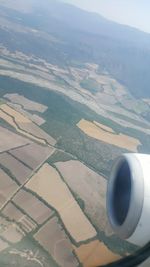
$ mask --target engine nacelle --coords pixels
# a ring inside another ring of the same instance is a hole
[[[130,242],[140,246],[144,245],[150,241],[150,155],[140,154],[124,154],[118,158],[113,167],[108,185],[107,192],[107,210],[109,221],[116,235],[123,239],[126,239]]]

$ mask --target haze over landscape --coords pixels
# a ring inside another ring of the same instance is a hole
[[[150,18],[149,16],[150,2],[146,0],[140,1],[142,0],[92,0],[94,1],[85,0],[79,1],[81,0],[61,0],[64,2],[72,4],[87,11],[99,13],[101,15],[102,15],[108,19],[112,20],[121,24],[130,25],[128,26],[134,27],[146,32],[150,33]]]
[[[70,267],[83,266],[87,267],[101,265],[117,260],[135,251],[137,247],[116,237],[109,225],[106,213],[106,189],[112,163],[120,154],[128,152],[137,152],[150,153],[150,77],[149,73],[150,59],[150,35],[134,28],[111,21],[98,14],[92,13],[61,1],[51,0],[0,0],[0,149],[0,260],[0,265],[20,267],[51,267],[55,266]]]

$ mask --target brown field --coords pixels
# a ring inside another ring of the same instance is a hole
[[[23,108],[27,110],[40,112],[42,113],[46,111],[47,110],[47,106],[44,105],[30,100],[27,98],[26,98],[22,95],[17,94],[13,93],[15,94],[7,94],[3,96],[8,99],[13,103],[19,104],[23,106]]]
[[[43,162],[50,156],[52,155],[55,150],[55,149],[52,148],[47,146],[42,146],[35,143],[33,143],[25,147],[23,147],[16,149],[11,150],[10,153],[22,161],[26,164],[33,169],[37,168],[37,166]]]
[[[0,164],[1,164],[11,172],[21,184],[23,184],[29,176],[31,174],[31,170],[28,168],[23,164],[17,160],[12,156],[5,152],[5,153],[0,154]]]
[[[45,120],[43,118],[36,114],[32,114],[29,112],[23,109],[22,108],[19,104],[7,103],[9,106],[13,108],[20,113],[31,120],[31,121],[40,126],[45,123]]]
[[[48,203],[56,209],[60,216],[65,226],[69,232],[72,237],[78,242],[92,238],[96,236],[96,232],[92,225],[84,214],[75,200],[72,194],[66,185],[62,180],[58,172],[54,168],[47,164],[44,164],[41,168],[30,180],[26,185],[26,187],[35,192],[41,197]]]
[[[76,195],[80,196],[80,197],[84,202],[85,208],[85,212],[99,229],[105,231],[106,233],[110,233],[113,231],[111,231],[107,221],[106,208],[106,179],[95,172],[80,162],[75,160],[71,160],[67,162],[59,162],[55,164],[58,169],[67,183],[68,185]]]
[[[4,250],[9,247],[8,243],[6,242],[1,239],[0,240],[0,252]]]
[[[7,205],[2,212],[3,214],[4,215],[8,217],[9,219],[14,221],[20,223],[21,226],[24,231],[28,233],[35,229],[37,225],[26,215],[25,215],[17,208],[11,203],[8,203]]]
[[[10,202],[9,202],[4,209],[3,208],[2,214],[6,216],[11,220],[13,220],[17,222],[25,215],[18,209]]]
[[[17,111],[6,104],[2,104],[0,108],[0,117],[6,121],[12,126],[20,133],[36,141],[44,144],[47,142],[50,144],[54,145],[56,142],[52,137],[45,132],[39,127],[26,117]]]
[[[34,236],[34,237],[52,256],[60,266],[69,267],[74,267],[78,266],[78,262],[74,255],[72,251],[73,251],[72,246],[64,231],[63,231],[61,227],[58,223],[58,218],[54,217],[43,226]]]
[[[17,124],[16,124],[11,116],[12,115],[7,114],[2,110],[0,110],[0,118],[2,118],[4,120],[13,127],[14,127],[17,132],[25,136],[34,140],[43,144],[45,144],[45,141],[35,137],[30,134],[26,132],[21,129],[20,130]],[[5,105],[0,105],[3,106]],[[28,142],[29,144],[29,141]]]
[[[0,209],[4,203],[15,193],[13,192],[16,192],[18,188],[18,186],[6,173],[2,170],[0,170]]]
[[[121,258],[119,255],[115,254],[108,249],[104,244],[98,240],[96,240],[84,245],[79,246],[81,247],[74,247],[76,254],[83,265],[85,267],[92,267],[99,266],[114,262],[115,261]]]
[[[0,153],[8,150],[14,148],[25,145],[30,143],[30,141],[29,140],[18,135],[0,126]],[[0,112],[0,118],[1,116],[1,110]]]
[[[107,126],[102,124],[95,121],[93,123],[100,128],[108,132],[113,133],[114,133],[114,130]]]
[[[53,211],[44,204],[34,196],[30,193],[23,190],[20,190],[14,198],[13,197],[13,202],[17,204],[19,206],[32,218],[39,224],[41,224],[51,216],[53,215]]]
[[[124,148],[130,151],[137,152],[137,149],[140,144],[141,144],[139,140],[129,136],[122,134],[115,134],[108,132],[107,132],[99,127],[93,123],[89,121],[82,119],[77,125],[84,133],[91,137],[109,144],[114,145],[119,147]]]
[[[24,131],[30,132],[31,136],[36,136],[34,137],[38,140],[42,140],[41,144],[42,142],[43,144],[43,140],[45,145],[46,141],[48,144],[55,145],[56,141],[49,135],[39,127],[37,125],[30,121],[30,123],[28,123],[18,122],[18,126]]]

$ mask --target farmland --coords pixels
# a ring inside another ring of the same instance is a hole
[[[13,103],[18,104],[24,107],[23,108],[23,109],[31,111],[36,111],[42,113],[46,111],[48,107],[45,106],[41,104],[30,100],[21,95],[15,94],[8,94],[4,95],[4,99],[5,98],[9,100]]]
[[[78,266],[78,261],[73,253],[73,249],[72,246],[64,232],[59,225],[58,220],[58,219],[54,217],[40,229],[40,231],[36,233],[35,238],[46,250],[48,250],[53,257],[60,266],[71,267],[69,266],[74,267]],[[49,233],[49,235],[46,234]]]
[[[24,135],[38,142],[46,144],[44,143],[48,142],[50,145],[51,143],[54,144],[55,142],[56,141],[52,138],[42,130],[35,124],[26,117],[24,116],[14,109],[5,104],[0,106],[0,117],[3,119],[12,126],[19,132]]]
[[[87,244],[79,246],[81,247],[75,248],[75,251],[80,260],[83,264],[84,267],[92,267],[104,265],[117,260],[120,259],[120,256],[111,252],[103,243],[97,240],[90,242]],[[93,253],[90,252],[92,251]]]
[[[3,210],[2,214],[8,218],[13,221],[18,222],[22,229],[27,233],[28,233],[35,229],[37,225],[26,215],[22,213],[19,209],[14,206],[14,204],[10,203],[3,209]]]
[[[17,192],[18,186],[18,185],[1,169],[0,172],[0,186],[1,184],[0,191],[0,208],[15,192],[16,190]]]
[[[31,170],[23,164],[14,158],[14,157],[7,153],[3,153],[1,154],[0,155],[0,164],[10,171],[11,174],[16,177],[17,181],[21,184],[23,184],[27,178],[28,178],[31,173]]]
[[[109,144],[114,144],[119,147],[124,148],[130,151],[137,152],[138,146],[140,145],[140,141],[132,137],[122,134],[117,135],[106,130],[106,128],[104,129],[100,128],[99,125],[97,125],[94,123],[82,119],[77,125],[81,130],[89,136],[102,141]],[[112,132],[112,129],[111,130]]]
[[[1,105],[1,116],[3,119],[2,129],[6,132],[10,124],[9,132],[25,143],[9,143],[4,146],[0,155],[0,163],[3,171],[9,180],[17,185],[17,189],[11,192],[7,198],[2,198],[1,213],[8,221],[9,226],[5,235],[6,242],[16,245],[24,241],[26,235],[31,238],[32,242],[38,247],[41,252],[46,254],[50,262],[52,261],[61,266],[65,259],[65,266],[70,266],[70,259],[74,267],[78,266],[80,262],[87,264],[80,254],[83,248],[86,254],[86,245],[89,245],[89,250],[93,248],[91,243],[98,239],[102,245],[98,248],[105,251],[110,259],[116,259],[116,254],[120,252],[117,242],[113,244],[113,237],[110,246],[108,240],[112,237],[112,233],[107,222],[105,207],[106,183],[106,176],[113,159],[122,152],[128,150],[100,141],[88,136],[77,127],[82,118],[93,123],[100,129],[108,133],[116,135],[124,131],[118,125],[97,115],[86,107],[70,100],[63,96],[47,91],[43,94],[43,89],[25,84],[21,91],[18,88],[23,85],[17,82],[16,89],[14,85],[7,92],[15,95],[15,99],[10,99],[11,95]],[[32,105],[32,101],[37,104],[33,108],[36,109],[40,103],[45,108],[43,112],[32,110]],[[38,122],[32,121],[34,115],[39,116],[43,122],[40,128]],[[58,246],[54,254],[54,248],[50,242],[50,236]],[[123,256],[128,250],[126,247],[122,249]],[[12,235],[7,242],[9,231],[12,231]],[[93,255],[99,263],[98,255]],[[17,239],[13,238],[16,232],[17,227]],[[25,101],[23,106],[19,101]],[[16,226],[12,227],[15,221]],[[106,248],[103,243],[105,240]],[[65,240],[60,242],[61,238]]]
[[[70,161],[62,162],[58,162],[55,164],[58,169],[62,175],[64,179],[73,192],[79,196],[83,200],[84,204],[84,211],[90,218],[94,225],[95,225],[101,230],[105,231],[106,233],[110,231],[110,229],[108,226],[106,212],[105,200],[106,194],[106,182],[105,178],[99,175],[80,162],[71,160]]]
[[[20,136],[16,134],[11,131],[10,131],[5,128],[0,126],[0,152],[3,152],[13,148],[23,146],[30,143],[30,140],[27,139]]]
[[[39,224],[41,224],[47,220],[47,219],[53,215],[53,211],[45,205],[38,199],[30,193],[23,190],[20,190],[17,194],[13,199],[13,202],[19,207],[27,214],[32,218],[33,218],[33,220]]]
[[[95,237],[96,233],[95,229],[93,227],[88,220],[74,199],[71,193],[65,183],[61,179],[57,171],[49,165],[45,164],[32,178],[26,185],[26,188],[30,189],[41,197],[58,212],[65,226],[72,237],[77,243]],[[46,189],[49,188],[49,190]]]
[[[38,144],[34,143],[33,143],[26,146],[20,148],[14,149],[9,151],[11,155],[12,155],[19,159],[23,162],[28,166],[33,169],[35,169],[39,164],[43,162],[54,153],[55,149],[51,147],[46,146],[42,146]]]
[[[1,49],[4,55],[0,60],[2,66],[0,70],[0,150],[0,181],[2,185],[0,193],[0,211],[3,218],[0,224],[4,228],[0,235],[4,239],[0,242],[1,256],[5,264],[8,258],[14,261],[16,265],[28,262],[29,266],[73,266],[82,266],[89,267],[93,264],[103,264],[117,259],[136,249],[136,247],[122,241],[114,235],[108,223],[106,213],[106,193],[107,181],[113,160],[122,153],[132,151],[150,151],[149,137],[150,133],[150,123],[144,118],[149,110],[147,103],[136,99],[130,95],[125,86],[121,84],[107,73],[102,72],[97,64],[91,63],[79,64],[75,62],[65,68],[47,62],[46,60],[6,50]]]

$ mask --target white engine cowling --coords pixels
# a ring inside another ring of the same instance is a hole
[[[150,155],[142,154],[124,154],[118,158],[113,167],[107,189],[107,210],[109,221],[116,235],[123,239],[127,239],[131,243],[142,246],[150,241]]]

